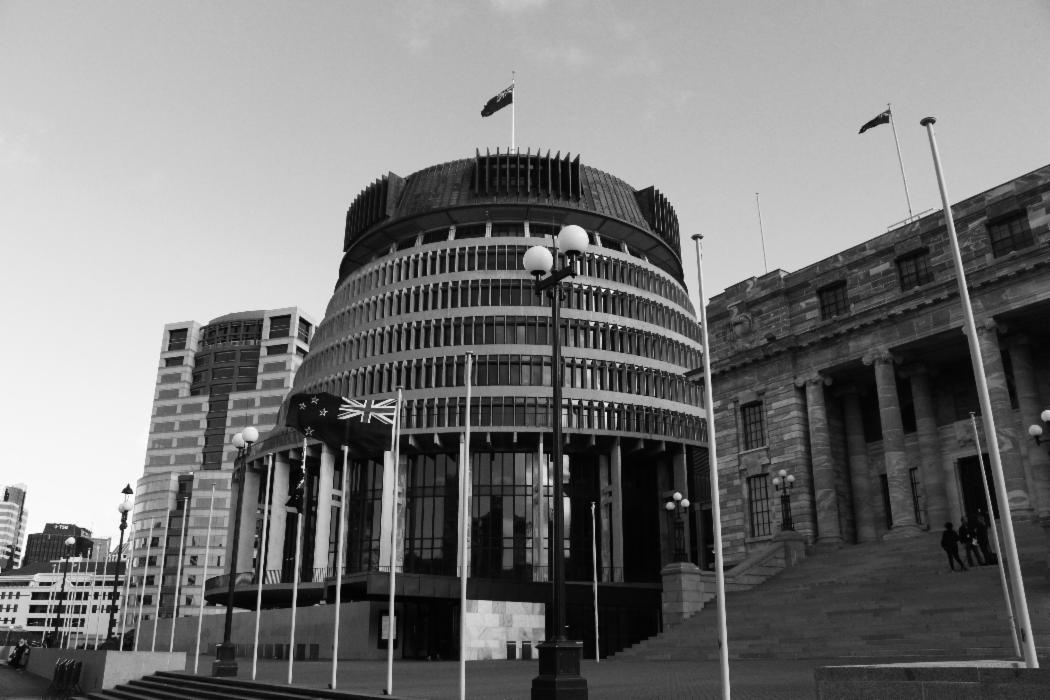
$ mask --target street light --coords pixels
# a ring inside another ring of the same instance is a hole
[[[670,516],[674,540],[674,561],[679,562],[687,561],[684,530],[685,515],[691,502],[676,490],[664,503],[664,508]]]
[[[794,531],[792,517],[790,499],[790,493],[793,487],[795,480],[794,475],[788,473],[786,469],[780,469],[773,478],[772,481],[776,490],[781,493],[781,499],[782,521],[781,527],[782,531]]]
[[[234,591],[235,587],[241,521],[240,514],[244,488],[244,472],[246,468],[247,458],[253,444],[258,438],[258,431],[253,427],[249,426],[233,437],[232,442],[237,451],[232,478],[237,484],[236,511],[232,503],[229,512],[233,522],[232,542],[229,548],[227,594],[223,643],[216,645],[215,656],[213,663],[212,676],[237,676],[237,664],[235,656],[235,647],[231,641]]]
[[[1042,438],[1044,431],[1041,425],[1033,424],[1029,426],[1028,431],[1029,435],[1034,438],[1037,445],[1038,445],[1048,441],[1046,439]],[[1041,412],[1040,417],[1041,421],[1045,423],[1050,423],[1050,408]]]
[[[120,535],[114,571],[113,587],[110,598],[108,630],[106,648],[116,648],[117,643],[115,635],[115,619],[117,607],[117,601],[119,582],[119,564],[123,555],[123,546],[128,514],[132,507],[128,502],[128,497],[134,493],[128,483],[121,492],[124,496],[124,501],[116,507],[121,516],[119,528]]]
[[[532,681],[531,700],[558,698],[586,699],[588,695],[587,681],[579,674],[582,655],[582,642],[566,639],[566,613],[564,595],[564,528],[562,410],[562,367],[560,347],[560,306],[564,291],[560,283],[577,275],[579,259],[589,243],[586,231],[578,225],[566,225],[561,228],[557,238],[557,247],[567,262],[561,269],[554,269],[554,258],[550,250],[543,246],[532,246],[523,255],[523,266],[534,278],[534,288],[537,295],[546,293],[551,302],[552,316],[551,338],[552,350],[552,416],[553,442],[552,446],[554,531],[552,538],[552,576],[553,640],[546,640],[538,645],[539,675]]]
[[[70,535],[64,542],[66,549],[66,562],[63,570],[63,574],[59,597],[59,602],[57,610],[54,631],[53,633],[59,644],[63,644],[61,643],[60,629],[64,606],[65,587],[72,547],[76,543],[76,539]]]

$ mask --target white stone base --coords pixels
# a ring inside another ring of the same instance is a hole
[[[515,642],[517,649],[517,658],[521,658],[521,641],[531,642],[532,648],[545,638],[545,606],[541,603],[481,600],[467,600],[467,639],[466,660],[480,660],[507,659],[507,642]]]

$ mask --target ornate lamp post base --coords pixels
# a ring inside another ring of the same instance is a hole
[[[537,645],[539,668],[539,675],[532,680],[531,700],[588,700],[588,688],[586,679],[580,675],[580,669],[583,650],[582,641],[556,640],[543,642]]]
[[[238,667],[235,656],[236,648],[234,644],[230,643],[220,643],[215,646],[215,659],[212,666],[212,677],[236,677],[238,673]]]

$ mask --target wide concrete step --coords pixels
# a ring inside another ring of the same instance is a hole
[[[269,684],[229,678],[211,678],[171,672],[160,672],[109,690],[95,692],[80,696],[94,700],[184,700],[188,698],[200,698],[204,700],[301,700],[305,698],[317,698],[333,700],[390,700],[391,696]]]

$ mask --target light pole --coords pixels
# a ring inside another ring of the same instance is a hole
[[[781,527],[781,531],[794,531],[791,509],[790,496],[795,480],[794,475],[788,473],[786,469],[780,469],[773,478],[772,482],[775,488],[781,495],[782,522]]]
[[[537,295],[548,294],[552,310],[551,342],[552,348],[552,427],[553,431],[552,460],[554,533],[551,539],[552,563],[552,622],[553,638],[538,644],[539,675],[532,681],[531,700],[562,699],[586,699],[588,695],[587,681],[579,674],[582,655],[582,642],[566,639],[566,624],[564,566],[564,526],[562,408],[562,367],[560,347],[560,306],[563,295],[562,282],[577,275],[579,259],[588,245],[588,235],[582,227],[575,225],[562,226],[557,238],[557,248],[565,258],[565,266],[554,269],[554,258],[550,250],[543,246],[532,246],[523,255],[523,266],[535,279],[534,288]]]
[[[230,516],[233,520],[232,542],[229,547],[227,594],[223,643],[216,645],[212,671],[212,676],[237,676],[236,648],[231,641],[234,593],[237,573],[237,564],[241,521],[240,514],[243,497],[246,463],[252,445],[258,438],[258,431],[250,426],[234,436],[232,443],[238,450],[232,477],[237,483],[237,492],[236,507],[231,503]]]
[[[128,483],[121,492],[124,496],[124,501],[117,506],[121,517],[119,528],[120,534],[114,571],[113,587],[110,598],[108,629],[106,648],[115,648],[116,643],[115,630],[115,620],[117,605],[117,599],[119,583],[119,566],[123,553],[123,546],[128,514],[131,508],[127,498],[134,493]]]
[[[1039,445],[1048,441],[1042,437],[1044,432],[1043,427],[1038,424],[1031,424],[1028,428],[1028,433],[1035,441],[1037,445]],[[1050,409],[1041,411],[1040,420],[1045,423],[1050,423]]]
[[[679,562],[687,561],[684,530],[684,523],[685,515],[691,502],[676,490],[664,503],[664,508],[670,516],[674,540],[674,561]]]
[[[70,535],[64,542],[66,549],[66,561],[63,570],[63,574],[55,623],[53,634],[56,639],[61,644],[60,630],[64,606],[66,577],[68,572],[72,546],[76,544],[76,539]]]

